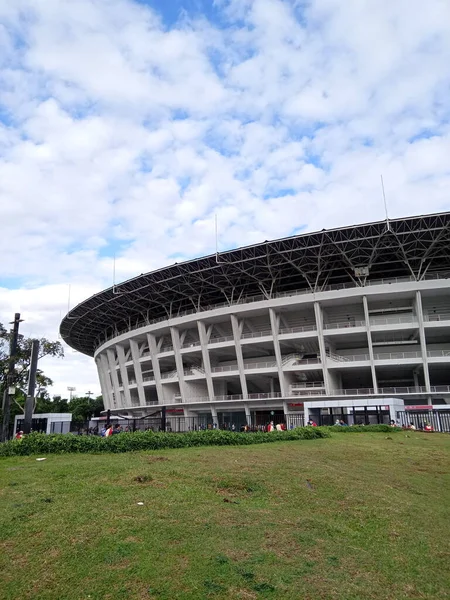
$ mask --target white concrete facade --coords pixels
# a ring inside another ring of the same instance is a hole
[[[242,411],[249,419],[252,412],[281,410],[286,416],[303,412],[303,402],[364,398],[383,406],[388,398],[397,398],[409,405],[450,403],[450,279],[438,278],[413,282],[410,278],[373,281],[368,285],[310,293],[303,291],[267,300],[243,302],[196,312],[122,333],[97,348],[95,355],[105,407],[118,414],[141,416],[158,412],[164,406],[170,409],[183,409],[185,414],[194,415],[208,413],[215,418],[220,411]]]

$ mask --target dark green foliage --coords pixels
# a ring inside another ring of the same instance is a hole
[[[200,431],[181,433],[145,432],[123,433],[106,438],[102,438],[98,436],[81,436],[66,434],[58,434],[48,435],[36,433],[31,434],[20,440],[13,440],[0,445],[0,456],[8,456],[42,454],[84,453],[120,453],[134,451],[206,446],[245,445],[294,440],[323,438],[330,437],[330,433],[323,428],[307,428],[295,428],[291,431],[263,433],[241,433],[217,430]]]
[[[393,433],[402,431],[401,427],[393,427],[389,425],[382,424],[378,425],[358,426],[336,426],[324,427],[320,429],[326,429],[327,431],[343,433],[367,433],[371,432],[386,433]]]

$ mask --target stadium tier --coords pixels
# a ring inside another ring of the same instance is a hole
[[[304,401],[367,399],[376,407],[383,407],[383,399],[401,398],[407,406],[446,404],[450,398],[450,212],[379,222],[300,235],[241,248],[163,268],[126,281],[89,298],[70,311],[61,323],[61,336],[73,348],[95,358],[106,408],[117,414],[136,417],[159,413],[163,406],[169,414],[209,415],[213,421],[240,414],[250,423],[281,415],[284,420],[303,413]]]

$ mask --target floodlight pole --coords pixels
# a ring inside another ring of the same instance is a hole
[[[18,341],[19,327],[21,321],[20,317],[20,313],[15,313],[14,321],[9,324],[13,325],[11,341],[10,342],[10,354],[4,392],[2,408],[3,410],[3,419],[1,433],[1,441],[4,442],[8,440],[9,436],[9,426],[10,414],[11,398],[14,394],[15,390],[14,391],[15,368],[17,348]]]
[[[25,412],[23,426],[24,435],[30,433],[32,422],[32,418],[35,398],[36,378],[37,367],[39,351],[39,340],[34,339],[32,342],[31,361],[30,366],[27,394],[25,406]]]

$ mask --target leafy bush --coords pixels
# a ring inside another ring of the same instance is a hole
[[[347,433],[368,433],[372,432],[385,433],[390,433],[402,431],[401,427],[393,427],[389,425],[381,424],[376,425],[358,426],[334,426],[322,427],[320,428],[330,432]]]
[[[202,446],[245,445],[282,441],[325,438],[330,437],[330,433],[324,428],[316,428],[307,427],[294,429],[289,431],[264,433],[243,433],[217,430],[195,431],[183,433],[169,433],[148,431],[144,432],[122,433],[105,438],[97,436],[81,436],[66,434],[47,434],[33,433],[20,440],[12,440],[0,445],[0,456],[12,456],[42,454],[84,453],[120,453],[132,451],[153,450]]]

